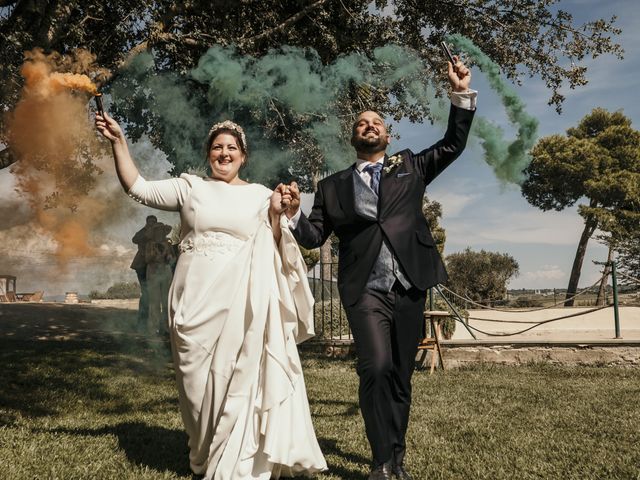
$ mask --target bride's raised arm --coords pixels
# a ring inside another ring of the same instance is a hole
[[[103,116],[97,113],[95,117],[95,121],[96,127],[101,134],[110,141],[112,148],[115,164],[116,171],[120,182],[124,190],[128,193],[135,182],[139,174],[138,170],[130,154],[124,133],[118,123],[105,112]]]

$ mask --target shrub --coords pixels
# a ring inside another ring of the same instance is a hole
[[[458,294],[485,305],[493,305],[495,301],[504,298],[507,292],[506,285],[511,278],[518,275],[519,266],[516,260],[509,254],[482,250],[477,252],[467,248],[462,252],[450,254],[446,258],[447,270],[449,274],[449,288]]]
[[[308,250],[301,246],[299,246],[301,253],[306,265],[308,270],[310,270],[319,262],[320,258],[320,251],[318,248],[310,250]]]
[[[106,292],[99,292],[96,290],[91,291],[88,298],[95,299],[125,299],[140,298],[140,288],[137,282],[120,282],[114,284],[108,288]]]
[[[519,297],[509,302],[509,306],[517,308],[534,308],[543,306],[543,302],[539,298],[531,297],[526,297],[522,296],[524,297]]]

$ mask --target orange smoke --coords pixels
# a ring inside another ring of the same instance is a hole
[[[47,62],[47,57],[41,51],[37,51],[33,54],[28,56],[27,60],[23,65],[21,69],[21,73],[25,80],[25,92],[29,95],[34,95],[43,98],[47,98],[65,91],[74,90],[84,91],[94,96],[98,91],[97,87],[86,74],[52,72],[50,63]]]
[[[8,145],[19,160],[11,166],[17,180],[17,188],[33,208],[38,227],[48,233],[58,244],[57,254],[61,263],[71,257],[92,255],[92,248],[88,242],[90,228],[96,224],[101,207],[87,196],[94,186],[100,170],[92,161],[103,153],[87,111],[88,95],[97,93],[97,87],[87,75],[74,71],[89,65],[87,52],[76,52],[75,56],[62,57],[58,54],[45,55],[40,49],[25,53],[25,62],[21,70],[25,83],[15,110],[8,115]]]
[[[88,257],[96,254],[95,248],[90,244],[89,235],[91,228],[97,224],[97,220],[104,214],[105,205],[98,205],[95,200],[85,199],[79,208],[72,213],[68,210],[62,209],[41,209],[36,212],[36,222],[57,244],[56,258],[62,266],[70,259],[80,257]]]

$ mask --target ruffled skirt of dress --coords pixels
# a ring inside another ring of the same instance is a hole
[[[265,479],[297,475],[310,475],[326,469],[326,463],[318,444],[312,424],[306,391],[296,344],[313,335],[313,299],[306,280],[305,266],[294,239],[283,218],[281,243],[278,251],[269,224],[262,221],[254,236],[243,242],[236,251],[210,256],[188,253],[181,256],[172,287],[170,329],[181,411],[189,439],[191,469],[197,474],[204,474],[206,480]]]

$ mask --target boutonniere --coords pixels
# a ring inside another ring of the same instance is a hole
[[[400,165],[403,161],[403,159],[401,155],[394,155],[390,157],[389,157],[387,166],[385,167],[384,168],[385,173],[388,173],[395,168]]]

